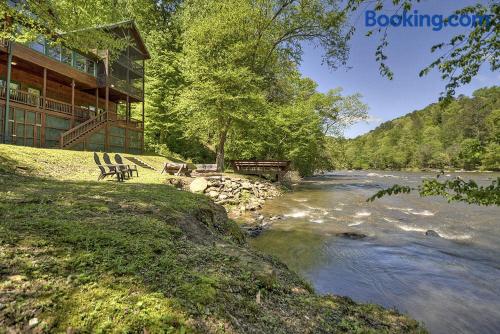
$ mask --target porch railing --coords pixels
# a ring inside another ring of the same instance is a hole
[[[24,104],[39,108],[42,106],[42,98],[38,95],[11,88],[10,91],[10,100],[13,101]],[[6,93],[7,91],[5,86],[0,86],[0,98],[6,98]]]
[[[143,129],[144,127],[143,122],[139,120],[135,119],[132,118],[127,121],[126,118],[122,118],[120,115],[116,116],[116,120],[118,121],[120,125],[125,126],[129,127],[127,128],[132,128]]]
[[[43,98],[37,94],[27,92],[12,88],[10,88],[10,100],[19,103],[31,106],[37,108],[43,108],[43,107],[47,110],[63,113],[68,115],[72,115],[72,105],[64,102],[49,98],[45,98],[45,104]],[[91,110],[77,106],[75,106],[75,117],[81,119],[89,119]],[[0,98],[5,99],[6,97],[6,86],[0,86]]]
[[[45,101],[45,108],[49,110],[63,113],[71,115],[72,113],[72,108],[71,104],[66,103],[55,100],[50,98],[46,98]]]
[[[99,80],[100,85],[105,85],[107,81],[108,82],[112,88],[118,89],[124,93],[127,93],[137,98],[142,98],[143,92],[142,88],[138,88],[136,87],[131,83],[129,83],[125,80],[124,80],[112,75],[108,75],[107,77],[104,76],[100,78],[100,82]]]

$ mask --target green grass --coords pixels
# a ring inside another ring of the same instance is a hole
[[[227,219],[225,211],[205,197],[178,190],[164,184],[165,177],[156,172],[139,169],[140,177],[121,183],[112,180],[95,182],[97,175],[91,153],[56,150],[46,150],[0,145],[0,333],[9,329],[26,331],[29,320],[36,317],[39,321],[35,329],[39,332],[65,332],[70,328],[75,333],[143,333],[181,333],[188,332],[211,333],[325,333],[340,332],[363,333],[419,333],[423,331],[416,322],[395,312],[372,305],[359,305],[347,299],[333,296],[321,297],[314,294],[308,284],[275,259],[256,252],[245,245],[244,237],[236,224]],[[145,160],[160,167],[165,158],[144,155]],[[261,302],[256,303],[256,295],[260,290]]]

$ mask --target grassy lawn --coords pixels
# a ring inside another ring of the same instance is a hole
[[[236,224],[227,219],[225,211],[205,197],[178,190],[164,184],[165,177],[156,172],[139,168],[140,177],[120,183],[113,180],[97,182],[97,169],[89,152],[49,150],[0,145],[0,333],[12,331],[91,333],[107,332],[172,333],[198,332],[203,333],[329,333],[338,332],[367,333],[419,333],[423,331],[416,322],[395,312],[372,305],[359,305],[345,298],[330,296],[322,297],[315,295],[309,285],[279,262],[247,247],[243,236]],[[143,160],[160,169],[165,158],[154,156],[140,156]]]

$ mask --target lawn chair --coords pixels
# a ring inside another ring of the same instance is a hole
[[[110,156],[106,153],[103,154],[103,159],[110,169],[111,170],[115,170],[120,173],[122,174],[122,178],[128,178],[130,174],[126,165],[121,165],[111,162]]]
[[[115,154],[114,158],[117,164],[123,166],[127,166],[130,177],[132,178],[134,170],[136,173],[137,178],[138,176],[138,172],[137,165],[132,165],[124,164],[122,158],[119,154]]]
[[[118,180],[119,181],[123,181],[123,174],[115,169],[112,169],[112,168],[108,166],[109,170],[107,173],[106,170],[102,164],[101,163],[98,155],[94,151],[94,160],[98,167],[100,171],[100,175],[98,177],[98,181],[105,178],[107,176],[116,175]]]

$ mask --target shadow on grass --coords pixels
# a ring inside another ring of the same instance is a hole
[[[12,174],[16,173],[16,171],[20,170],[28,173],[32,170],[28,167],[24,166],[17,160],[10,157],[4,155],[0,155],[0,174]]]
[[[238,298],[227,298],[227,289],[238,291],[246,302],[253,301],[258,288],[253,277],[246,272],[244,278],[238,277],[246,270],[240,267],[237,258],[226,253],[225,247],[236,249],[241,233],[234,223],[228,222],[223,211],[203,196],[182,192],[165,185],[156,185],[58,181],[11,175],[0,183],[0,233],[1,261],[0,281],[8,282],[1,288],[16,292],[1,303],[12,306],[5,310],[4,325],[18,328],[41,310],[46,328],[64,330],[69,327],[92,331],[99,330],[140,331],[144,328],[160,331],[192,327],[202,331],[233,322],[232,317],[245,318],[245,312],[238,314]],[[26,288],[33,294],[26,297]],[[227,245],[220,248],[216,244]],[[51,314],[46,319],[43,314]]]

